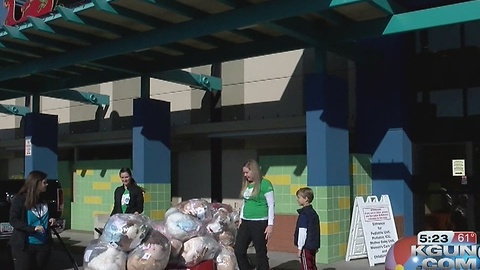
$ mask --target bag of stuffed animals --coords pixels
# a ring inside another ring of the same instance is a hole
[[[210,203],[207,201],[203,199],[189,199],[191,200],[184,201],[175,206],[179,211],[185,214],[187,214],[197,218],[199,220],[203,222],[207,222],[211,220],[212,216],[212,211],[210,207]]]
[[[214,259],[221,249],[220,245],[213,237],[209,236],[202,236],[198,237],[195,237],[185,242],[183,246],[183,251],[179,259],[179,263],[189,267],[195,266],[202,261],[207,260]]]
[[[238,267],[236,256],[235,256],[233,247],[229,246],[221,246],[221,250],[219,254],[217,256],[215,260],[216,262],[217,270],[236,270]]]
[[[192,238],[197,236],[204,235],[205,233],[204,227],[202,222],[194,216],[180,212],[181,211],[175,211],[170,213],[165,220],[165,232],[172,237],[182,242],[184,242]]]
[[[113,270],[126,269],[127,254],[119,249],[114,245],[100,241],[100,239],[95,239],[86,247],[83,258],[83,270]]]
[[[147,235],[151,229],[150,221],[149,218],[143,215],[133,214],[115,214],[109,218],[100,237],[101,242],[111,243],[113,245],[117,245],[120,250],[128,252],[137,247]]]
[[[212,211],[213,215],[212,220],[207,223],[206,226],[207,231],[218,241],[223,245],[230,246],[234,245],[236,234],[238,221],[238,214],[234,211],[232,207],[228,205],[220,203],[212,203]]]
[[[174,238],[172,235],[167,232],[166,227],[165,221],[161,221],[159,222],[152,222],[152,229],[157,231],[161,233],[163,235],[169,240],[171,247],[170,258],[171,260],[175,260],[177,258],[181,251],[183,247],[183,242],[179,240]]]
[[[171,246],[169,240],[157,230],[151,230],[151,231],[141,244],[129,253],[127,261],[127,270],[163,270],[167,265],[169,261]]]

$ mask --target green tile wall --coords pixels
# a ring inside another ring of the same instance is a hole
[[[281,155],[279,156],[263,156],[259,157],[259,162],[261,166],[262,172],[268,180],[270,180],[274,186],[275,194],[275,212],[278,214],[296,214],[296,210],[298,207],[295,194],[298,189],[307,185],[307,176],[306,155]]]
[[[97,214],[110,214],[113,206],[113,193],[116,187],[120,186],[121,184],[118,174],[119,169],[123,167],[131,167],[131,160],[96,160],[92,161],[78,161],[74,166],[75,171],[73,184],[74,188],[73,200],[71,209],[72,215],[71,228],[76,230],[93,231],[94,217]],[[94,189],[94,185],[99,183],[105,185],[105,189]]]
[[[371,156],[363,154],[351,154],[351,172],[352,194],[352,203],[354,198],[360,196],[366,197],[372,195],[372,175]]]
[[[321,234],[321,247],[317,255],[316,259],[318,263],[329,263],[345,259],[350,222],[350,186],[323,186],[321,187],[311,187],[315,193],[315,198],[312,204],[319,214]]]
[[[72,211],[71,228],[77,230],[92,231],[94,226],[94,217],[99,214],[110,214],[113,206],[113,195],[115,188],[121,185],[120,179],[118,175],[119,168],[131,166],[131,160],[103,160],[101,161],[80,161],[75,164],[74,186],[75,190],[74,195],[74,200],[72,204]],[[171,206],[171,184],[143,184],[139,183],[145,190],[145,195],[144,214],[154,220],[162,220],[165,212]]]
[[[312,204],[319,214],[321,225],[321,248],[317,255],[317,262],[322,263],[329,263],[345,259],[350,222],[351,189],[350,186],[323,186],[319,187],[311,187],[315,193],[315,198]],[[281,156],[263,156],[259,157],[259,162],[265,177],[271,181],[274,186],[275,192],[275,214],[292,215],[296,215],[296,209],[298,209],[295,193],[301,187],[307,186],[307,176],[306,155],[283,155]]]

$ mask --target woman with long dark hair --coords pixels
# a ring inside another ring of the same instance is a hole
[[[14,198],[11,205],[9,221],[11,225],[14,229],[10,241],[15,268],[15,270],[41,270],[46,268],[51,252],[53,243],[51,234],[50,227],[56,223],[55,219],[49,217],[48,205],[46,201],[42,199],[41,194],[47,190],[47,174],[40,171],[32,171],[27,177],[24,184],[18,193]]]
[[[128,168],[123,168],[118,172],[122,182],[122,185],[116,188],[114,194],[114,206],[111,215],[119,213],[130,213],[139,214],[143,212],[144,204],[144,196],[143,198],[144,189],[138,185],[132,176],[132,171]]]

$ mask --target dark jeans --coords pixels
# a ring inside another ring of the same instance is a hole
[[[243,220],[238,230],[235,245],[235,254],[237,259],[238,265],[240,270],[251,270],[252,268],[248,260],[247,255],[247,248],[252,241],[255,248],[256,254],[257,265],[256,270],[270,270],[267,254],[267,241],[265,238],[265,230],[268,224],[268,220],[255,221]]]
[[[16,249],[12,247],[12,254],[14,262],[15,270],[42,270],[46,269],[46,268],[52,249],[51,245],[27,245],[25,250]]]

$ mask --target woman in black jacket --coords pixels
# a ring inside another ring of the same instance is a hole
[[[52,250],[52,237],[50,231],[50,226],[54,225],[57,220],[49,217],[48,205],[46,201],[41,198],[41,194],[47,190],[47,174],[40,171],[32,171],[27,177],[23,186],[13,200],[10,210],[9,222],[14,229],[9,243],[11,247],[16,270],[40,270],[45,269]]]
[[[119,213],[130,213],[139,214],[143,212],[144,202],[144,196],[143,198],[144,189],[137,185],[136,181],[132,177],[132,171],[128,168],[122,168],[119,173],[123,185],[116,188],[114,194],[114,206],[111,215]]]

